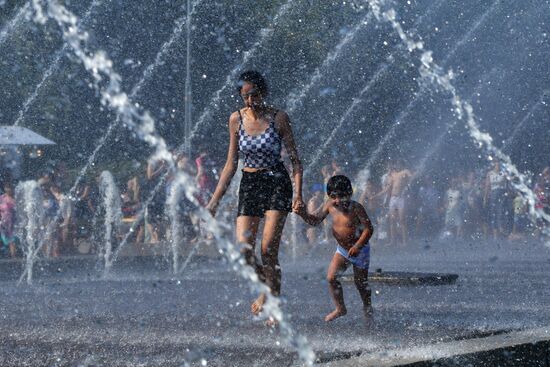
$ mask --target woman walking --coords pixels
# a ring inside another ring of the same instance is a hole
[[[281,287],[281,271],[278,258],[280,240],[288,213],[293,209],[298,209],[304,206],[302,198],[302,166],[296,149],[288,115],[283,111],[266,104],[265,99],[268,91],[266,82],[262,75],[255,71],[247,71],[240,75],[238,89],[245,107],[231,114],[229,121],[229,147],[225,165],[214,193],[207,207],[213,216],[237,169],[239,151],[244,159],[243,175],[240,183],[238,208],[236,224],[236,236],[248,264],[253,267],[261,280],[270,288],[272,295],[279,296]],[[292,183],[281,159],[281,151],[283,143],[287,151],[292,164],[292,174],[294,182],[294,198]],[[261,241],[261,264],[256,260],[255,253],[256,238],[260,221],[263,217],[265,221]],[[267,296],[262,293],[252,304],[251,309],[254,314],[260,313]]]

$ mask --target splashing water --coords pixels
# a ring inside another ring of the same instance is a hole
[[[37,253],[40,249],[42,240],[41,236],[43,227],[42,225],[44,216],[42,192],[41,189],[36,181],[25,181],[18,184],[15,191],[15,197],[18,208],[22,208],[22,210],[18,210],[17,227],[17,236],[21,239],[23,246],[23,250],[25,257],[25,262],[26,278],[27,284],[31,284],[32,280],[33,268]]]
[[[101,51],[93,52],[87,48],[87,35],[80,30],[77,25],[77,17],[55,0],[44,1],[34,0],[35,20],[43,24],[50,18],[56,21],[62,31],[64,39],[71,47],[74,53],[81,61],[94,78],[94,86],[101,96],[102,103],[113,108],[126,124],[136,132],[138,136],[154,148],[153,160],[165,160],[169,165],[169,170],[175,173],[175,165],[172,156],[167,149],[164,139],[156,134],[154,126],[154,120],[146,113],[140,111],[120,89],[121,78],[115,71],[111,60]],[[279,322],[281,333],[286,342],[296,349],[302,361],[307,365],[314,365],[315,355],[304,338],[294,332],[284,316],[280,304],[280,299],[271,295],[268,287],[259,281],[258,277],[252,267],[248,266],[244,258],[231,242],[223,238],[222,225],[213,219],[206,210],[197,205],[196,214],[205,222],[205,226],[216,238],[215,242],[233,269],[246,280],[252,290],[265,293],[267,299],[264,308],[265,313]],[[195,202],[192,181],[185,173],[179,172],[174,179],[174,184],[185,188],[187,197],[190,201]]]
[[[103,257],[105,274],[109,272],[112,266],[112,259],[113,239],[121,224],[122,216],[120,195],[116,184],[112,175],[109,171],[103,171],[100,176],[100,194],[103,199],[104,215],[104,227],[105,229],[103,245],[99,253],[100,260]]]
[[[531,222],[535,223],[540,219],[546,223],[542,231],[548,239],[546,245],[550,247],[550,215],[535,207],[536,197],[534,193],[527,185],[528,177],[520,172],[508,156],[493,144],[493,140],[489,134],[481,131],[479,127],[471,104],[462,100],[456,89],[451,82],[454,76],[452,70],[445,72],[439,65],[434,62],[431,51],[423,51],[423,43],[414,39],[406,34],[398,20],[396,11],[392,8],[382,11],[382,7],[388,7],[385,0],[367,0],[378,20],[388,22],[409,50],[410,53],[419,53],[421,64],[419,71],[422,78],[451,96],[453,108],[459,120],[465,120],[470,135],[480,148],[484,148],[489,160],[497,159],[501,162],[503,171],[513,188],[522,194],[528,205]]]

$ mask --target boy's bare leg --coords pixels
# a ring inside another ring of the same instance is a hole
[[[342,286],[338,279],[339,274],[341,274],[347,267],[347,261],[344,257],[337,253],[335,253],[332,259],[328,269],[327,275],[327,279],[329,286],[329,291],[335,305],[335,310],[325,316],[325,321],[331,321],[341,316],[344,316],[347,312],[344,301],[344,298]]]
[[[354,274],[354,279],[355,285],[359,293],[363,303],[364,314],[367,319],[371,317],[372,315],[371,292],[368,286],[368,270],[360,268],[353,266]]]

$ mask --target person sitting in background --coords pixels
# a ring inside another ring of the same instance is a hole
[[[13,187],[9,184],[4,184],[4,193],[0,197],[0,237],[3,247],[8,249],[11,257],[16,257],[16,248],[15,244],[16,238],[14,234],[14,227],[16,215],[16,205],[13,194]]]

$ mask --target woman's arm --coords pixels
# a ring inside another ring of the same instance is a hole
[[[229,145],[226,162],[220,176],[220,178],[213,195],[206,208],[208,209],[213,216],[215,216],[219,202],[229,186],[237,168],[238,158],[238,140],[237,136],[238,124],[238,115],[236,111],[231,116],[229,120],[229,133],[230,137],[229,141]]]
[[[293,170],[292,174],[294,181],[294,189],[295,193],[293,201],[293,208],[304,207],[302,196],[302,183],[303,169],[296,147],[292,131],[290,120],[286,112],[280,110],[276,115],[275,119],[278,130],[282,137],[283,142],[288,153],[292,164]]]

